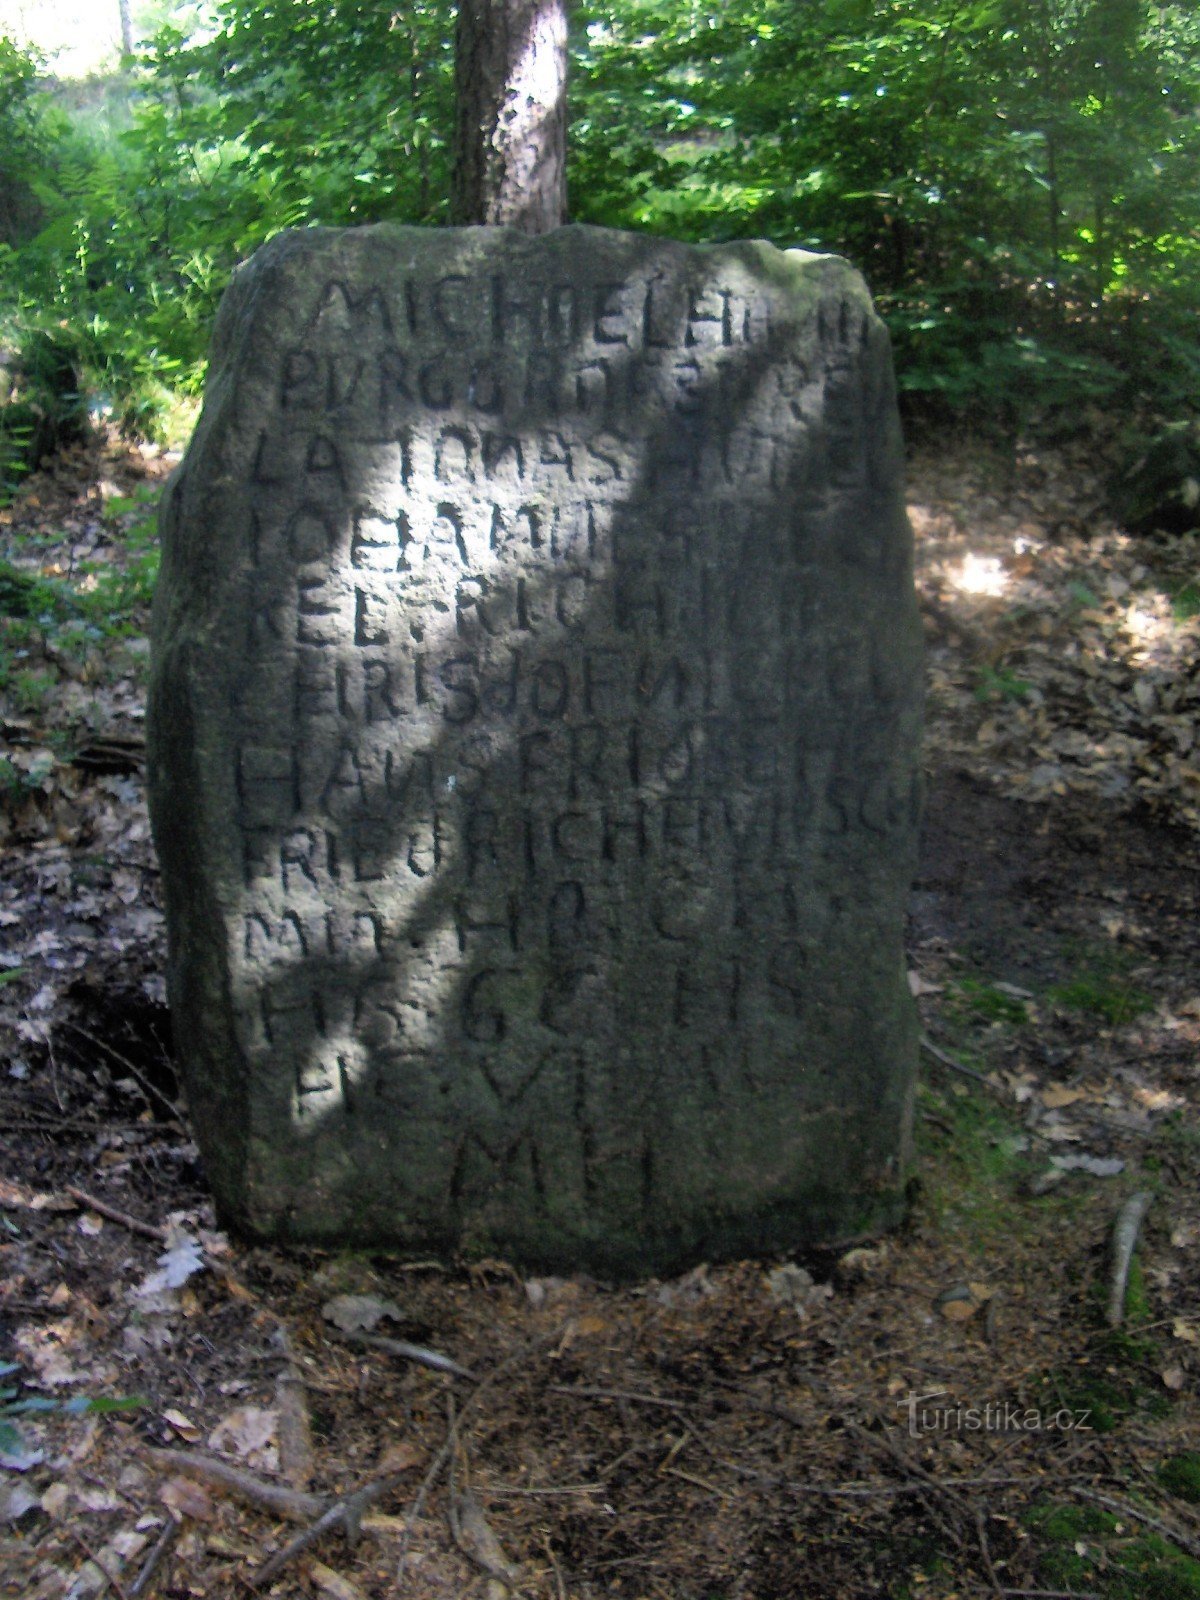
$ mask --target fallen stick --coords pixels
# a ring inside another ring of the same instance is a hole
[[[580,1385],[549,1385],[548,1392],[576,1399],[594,1399],[620,1401],[675,1411],[687,1411],[693,1408],[686,1402],[642,1392]]]
[[[1069,1492],[1079,1497],[1094,1501],[1120,1516],[1139,1521],[1157,1531],[1178,1548],[1194,1560],[1200,1559],[1200,1543],[1190,1539],[1179,1530],[1133,1505],[1084,1486],[1070,1486]]]
[[[94,1211],[134,1233],[163,1244],[170,1244],[170,1234],[167,1227],[146,1222],[77,1187],[67,1185],[64,1192],[82,1206]],[[203,1252],[204,1266],[216,1277],[222,1280],[234,1296],[247,1300],[256,1300],[256,1296],[237,1277],[233,1270],[207,1252]]]
[[[290,1561],[327,1532],[339,1526],[344,1528],[351,1543],[358,1538],[362,1512],[372,1503],[393,1487],[401,1474],[394,1472],[372,1481],[353,1493],[338,1500],[271,1557],[257,1568],[247,1581],[250,1588],[260,1588],[273,1581]]]
[[[541,1349],[561,1339],[564,1329],[560,1326],[551,1333],[533,1341],[498,1364],[480,1378],[475,1388],[451,1419],[446,1437],[426,1472],[413,1503],[406,1517],[397,1563],[395,1583],[398,1588],[403,1580],[413,1527],[420,1516],[430,1493],[458,1444],[463,1421],[487,1391],[523,1361],[528,1359]]]
[[[214,1485],[288,1520],[306,1522],[325,1513],[329,1505],[328,1498],[266,1482],[252,1474],[222,1461],[195,1453],[147,1447],[141,1452],[149,1462],[163,1471],[170,1471]]]
[[[1039,1600],[1101,1600],[1100,1596],[1094,1592],[1037,1589],[1002,1588],[999,1592],[1005,1597],[1035,1597]]]
[[[81,1205],[124,1227],[129,1231],[162,1243],[167,1242],[167,1229],[163,1226],[146,1222],[79,1188],[68,1185],[64,1191]]]
[[[106,1041],[74,1022],[66,1021],[64,1026],[99,1049],[128,1071],[137,1083],[148,1103],[155,1099],[169,1113],[170,1117],[182,1127],[186,1126],[183,1110],[152,1083],[133,1062]]]
[[[87,1559],[82,1570],[86,1570],[89,1565],[101,1576],[98,1587],[90,1585],[90,1592],[98,1598],[106,1589],[111,1587],[119,1600],[130,1600],[127,1593],[116,1574],[105,1567],[99,1556],[81,1534],[76,1530],[70,1530],[70,1535],[85,1553]]]
[[[181,1524],[170,1517],[129,1590],[130,1600],[137,1600],[141,1596],[147,1595],[160,1567],[181,1531]]]
[[[983,1074],[961,1062],[937,1046],[927,1034],[921,1034],[919,1042],[921,1047],[932,1057],[945,1066],[969,1078],[996,1093],[996,1086]]]
[[[448,1486],[448,1523],[453,1540],[458,1549],[491,1577],[504,1585],[506,1592],[514,1587],[521,1577],[520,1570],[509,1561],[478,1501],[469,1488],[460,1488],[457,1481],[456,1460],[452,1457],[449,1467]],[[464,1469],[468,1466],[466,1446],[458,1433],[452,1395],[448,1399],[450,1432],[455,1438],[461,1452]]]
[[[450,1358],[434,1350],[405,1341],[359,1331],[343,1331],[342,1336],[352,1342],[361,1344],[466,1380],[477,1381],[478,1375]]]
[[[958,1527],[944,1518],[939,1508],[939,1500],[948,1505],[962,1517],[970,1520],[970,1508],[956,1493],[897,1446],[890,1435],[887,1419],[877,1415],[882,1432],[874,1434],[851,1416],[843,1416],[843,1427],[867,1449],[882,1450],[912,1483],[937,1524],[958,1549],[964,1548],[964,1539]],[[809,1420],[788,1406],[758,1400],[733,1381],[713,1378],[711,1382],[717,1387],[733,1393],[742,1407],[754,1413],[777,1417],[802,1429],[808,1429]],[[842,1408],[832,1390],[813,1373],[805,1371],[802,1378],[815,1393],[822,1394],[838,1411]]]
[[[1112,1329],[1119,1328],[1124,1319],[1125,1301],[1132,1260],[1139,1232],[1153,1198],[1149,1191],[1143,1190],[1136,1193],[1126,1201],[1117,1218],[1112,1239],[1112,1272],[1110,1293],[1107,1310],[1107,1324]]]
[[[309,1490],[314,1474],[314,1457],[308,1409],[303,1384],[303,1377],[286,1327],[281,1322],[273,1337],[273,1342],[280,1351],[284,1364],[275,1381],[275,1399],[278,1416],[277,1432],[280,1468],[290,1487],[301,1492]]]

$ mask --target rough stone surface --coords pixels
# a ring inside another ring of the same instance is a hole
[[[239,272],[220,310],[203,419],[166,501],[150,715],[151,799],[170,917],[172,1006],[197,1132],[224,1218],[253,1236],[496,1252],[529,1264],[635,1273],[861,1232],[897,1214],[909,1125],[916,1031],[901,972],[902,909],[915,851],[920,657],[888,343],[859,277],[843,262],[753,243],[704,248],[573,226],[532,241],[505,230],[377,228],[282,235]]]

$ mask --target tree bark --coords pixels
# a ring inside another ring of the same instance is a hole
[[[460,0],[456,28],[456,117],[450,218],[456,223],[510,225],[530,234],[548,231],[566,220],[565,152],[567,49],[566,0]]]
[[[118,0],[122,47],[123,53],[128,56],[133,54],[134,48],[130,0]]]

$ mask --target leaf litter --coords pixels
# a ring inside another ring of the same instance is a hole
[[[1193,1522],[1154,1477],[1161,1458],[1195,1443],[1200,1174],[1194,1138],[1200,1025],[1197,967],[1197,625],[1177,601],[1200,567],[1194,541],[1132,539],[1104,518],[1087,461],[1031,451],[998,467],[966,443],[914,461],[911,499],[928,648],[927,824],[908,935],[909,985],[933,1050],[919,1103],[917,1180],[907,1228],[891,1238],[764,1263],[702,1264],[675,1281],[610,1288],[584,1278],[522,1278],[506,1264],[416,1262],[247,1247],[219,1235],[180,1104],[164,1001],[162,911],[141,783],[144,645],[136,630],[68,651],[54,634],[26,640],[24,698],[0,697],[0,754],[9,764],[0,870],[0,1312],[15,1431],[26,1456],[0,1464],[0,1594],[26,1600],[132,1592],[225,1599],[283,1557],[273,1593],[362,1597],[519,1593],[540,1600],[824,1597],[1047,1589],[1030,1509],[1078,1491],[1130,1496],[1187,1549]],[[1138,1247],[1146,1303],[1133,1328],[1158,1394],[1152,1407],[1131,1378],[1127,1408],[1106,1435],[915,1430],[913,1398],[937,1389],[941,1404],[1060,1403],[1063,1383],[1112,1366],[1094,1313],[1115,1212],[1156,1171],[1159,1206]],[[160,481],[168,465],[107,444],[67,456],[0,519],[0,537],[23,570],[65,581],[86,562],[125,560],[101,482],[126,493]],[[64,1410],[141,1398],[136,1410]]]

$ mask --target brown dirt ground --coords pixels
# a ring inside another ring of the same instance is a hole
[[[40,698],[8,682],[0,707],[12,771],[0,841],[0,1208],[0,1356],[22,1401],[143,1399],[135,1410],[25,1412],[15,1419],[35,1462],[0,1472],[0,1595],[21,1600],[244,1595],[262,1564],[334,1499],[383,1482],[378,1498],[300,1551],[256,1591],[286,1597],[528,1596],[530,1600],[854,1600],[858,1596],[1200,1595],[1200,1510],[1157,1476],[1164,1460],[1199,1447],[1200,1138],[1195,1118],[1200,1027],[1196,625],[1177,598],[1200,567],[1196,542],[1133,543],[1105,520],[1087,460],[1031,454],[1002,463],[966,446],[913,460],[911,496],[931,682],[925,835],[911,910],[909,961],[927,1040],[911,1211],[903,1231],[866,1249],[698,1268],[678,1281],[612,1288],[584,1278],[526,1280],[504,1262],[441,1263],[244,1248],[219,1234],[178,1100],[162,988],[162,928],[140,776],[141,641],[101,641],[84,665],[35,648],[29,662],[53,682]],[[81,452],[34,480],[0,527],[0,542],[26,568],[72,576],[85,562],[125,560],[106,501],[165,470],[162,460],[113,445]],[[1104,1324],[1113,1222],[1127,1196],[1152,1192],[1121,1336]],[[470,1370],[464,1378],[339,1331],[322,1309],[347,1294],[390,1303],[374,1334],[435,1350]],[[1029,1413],[1021,1430],[974,1427],[961,1411],[935,1429],[910,1428],[913,1395]],[[1065,1544],[1042,1519],[1064,1505],[1079,1510]],[[271,1488],[291,1490],[291,1521],[266,1503]]]

